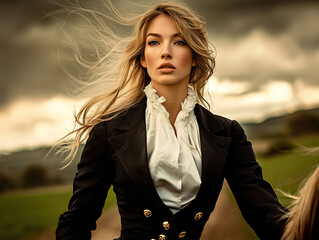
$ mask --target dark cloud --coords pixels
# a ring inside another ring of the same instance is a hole
[[[259,30],[274,41],[281,41],[282,48],[278,49],[285,55],[284,59],[299,58],[303,65],[291,69],[263,65],[263,61],[273,61],[280,65],[276,56],[266,55],[255,61],[246,62],[252,67],[241,70],[245,64],[245,57],[239,62],[228,63],[226,59],[222,61],[223,67],[217,64],[217,75],[221,78],[235,79],[237,81],[250,81],[253,89],[258,89],[261,84],[272,79],[281,79],[293,82],[299,77],[310,84],[316,84],[319,71],[315,64],[314,52],[319,49],[319,3],[315,1],[302,1],[292,0],[288,1],[264,0],[199,0],[195,1],[184,0],[189,6],[206,19],[209,35],[213,43],[221,43],[223,39],[227,42],[226,47],[236,46],[250,36],[254,31]],[[72,60],[73,54],[71,50],[63,47],[62,41],[66,38],[58,29],[56,22],[57,18],[64,19],[62,14],[55,19],[47,14],[63,9],[66,1],[58,0],[53,1],[43,0],[8,0],[0,2],[0,80],[1,84],[0,93],[0,105],[5,105],[17,98],[30,97],[48,97],[60,94],[65,94],[73,87],[72,83],[64,73],[63,69],[76,75],[77,73]],[[141,12],[142,6],[146,4],[146,0],[141,0],[132,2],[127,0],[117,1],[113,0],[114,4],[123,12]],[[89,4],[94,5],[97,1],[80,1],[82,5]],[[75,26],[80,19],[74,18],[68,18]],[[69,34],[75,36],[76,32],[69,27]],[[223,53],[223,49],[217,45],[217,52]],[[85,36],[79,36],[80,41],[86,41]],[[57,52],[62,49],[59,60]],[[147,5],[157,1],[147,1]],[[76,1],[67,1],[70,5]],[[228,53],[228,57],[232,56]]]
[[[0,93],[0,103],[3,105],[16,98],[33,97],[49,97],[58,94],[66,94],[65,88],[66,89],[70,87],[70,83],[59,63],[58,54],[59,42],[54,40],[55,36],[55,32],[54,29],[44,29],[40,27],[33,26],[33,28],[29,29],[25,33],[13,38],[2,38],[0,42],[0,69],[1,75],[0,80],[1,84]]]
[[[315,1],[264,1],[242,0],[240,1],[205,1],[205,4],[199,4],[193,3],[192,6],[197,9],[199,13],[205,17],[209,29],[213,36],[215,34],[219,35],[222,34],[233,37],[245,35],[256,28],[262,29],[273,35],[280,34],[285,31],[297,20],[299,13],[311,10],[316,9],[318,14],[319,2]]]
[[[239,52],[227,53],[228,60],[223,59],[221,64],[218,57],[216,75],[221,79],[233,79],[237,81],[241,81],[250,82],[251,86],[250,91],[256,91],[265,83],[271,80],[278,79],[293,83],[297,79],[301,79],[308,84],[313,85],[318,85],[318,81],[319,69],[315,66],[319,60],[319,28],[315,27],[319,25],[319,3],[315,1],[226,1],[222,3],[218,1],[207,2],[207,8],[203,8],[198,4],[198,11],[204,15],[207,22],[208,31],[211,37],[212,42],[215,43],[217,50],[217,56],[223,58],[224,50],[220,45],[226,48],[231,48],[237,45],[237,48],[243,47],[241,42],[245,42],[254,32],[258,31],[263,33],[266,39],[258,38],[249,42],[250,46],[246,49],[245,53],[241,53],[241,59],[236,62],[231,61],[232,55]],[[251,52],[260,47],[261,44],[269,51],[262,54],[254,60]],[[221,44],[224,40],[228,44]],[[276,49],[270,49],[275,45]],[[267,64],[272,61],[274,64]],[[270,38],[272,42],[268,42]]]

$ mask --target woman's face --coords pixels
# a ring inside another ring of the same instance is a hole
[[[164,14],[161,14],[154,18],[151,22],[147,30],[144,54],[141,58],[141,65],[146,68],[152,82],[153,87],[156,89],[161,86],[166,85],[174,86],[178,87],[188,85],[191,69],[191,67],[196,65],[193,56],[192,51],[190,48],[179,34],[173,22],[169,16]]]

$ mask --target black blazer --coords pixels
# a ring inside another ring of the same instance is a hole
[[[241,126],[236,122],[213,114],[201,106],[197,104],[194,111],[199,125],[202,159],[202,182],[196,198],[184,209],[173,215],[159,197],[153,184],[149,170],[146,147],[146,138],[145,115],[146,103],[145,99],[114,119],[97,124],[91,131],[78,166],[78,170],[74,179],[74,192],[69,204],[68,211],[61,215],[56,232],[57,239],[75,239],[91,239],[91,231],[96,228],[96,220],[100,217],[107,193],[111,185],[117,197],[117,202],[122,224],[121,239],[125,240],[164,239],[169,240],[182,239],[199,240],[205,224],[214,208],[225,177],[226,178],[244,218],[257,234],[260,239],[279,240],[283,231],[284,220],[280,220],[283,208],[280,204],[271,186],[263,179],[261,168],[255,159],[251,144],[247,139]]]

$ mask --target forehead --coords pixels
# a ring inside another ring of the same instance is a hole
[[[147,30],[147,34],[152,33],[154,33],[162,35],[173,35],[177,33],[178,33],[177,29],[174,22],[172,20],[168,15],[164,14],[161,14],[152,19],[149,25]]]

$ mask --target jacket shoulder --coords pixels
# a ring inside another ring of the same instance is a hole
[[[109,115],[103,117],[103,121],[95,125],[94,128],[106,128],[106,131],[110,131],[116,129],[120,129],[125,130],[129,129],[137,123],[143,120],[145,115],[146,103],[145,99],[142,99],[142,100],[136,103],[127,109],[123,110],[124,111],[119,112]]]
[[[199,117],[203,123],[207,126],[209,126],[213,125],[213,127],[220,129],[228,130],[230,131],[232,127],[234,120],[232,120],[226,117],[212,113],[211,111],[202,106],[198,104],[197,104],[195,109],[195,113],[198,119]]]
[[[212,118],[216,118],[221,123],[226,125],[231,124],[233,120],[232,120],[228,118],[214,113],[209,110],[203,106],[199,104],[196,105],[196,106],[199,110],[200,111],[205,115],[206,115]]]

